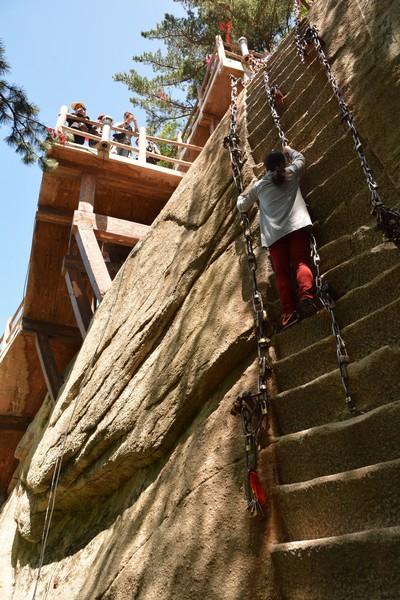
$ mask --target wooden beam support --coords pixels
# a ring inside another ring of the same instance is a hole
[[[82,274],[86,274],[85,268],[82,263],[80,256],[77,257],[69,255],[66,255],[63,262],[63,267],[62,271],[64,275],[67,270],[70,269],[76,270]],[[117,269],[118,271],[121,266],[121,262],[106,261],[108,270],[113,269],[113,270]]]
[[[71,225],[79,225],[90,226],[94,229],[97,238],[101,240],[123,245],[132,246],[144,238],[150,227],[144,224],[108,216],[101,215],[86,211],[74,211],[74,213],[57,209],[50,207],[39,207],[36,213],[36,220],[39,221],[57,224],[66,226]]]
[[[62,269],[63,275],[68,269],[72,269],[77,270],[81,273],[85,273],[86,272],[83,264],[81,259],[79,255],[77,256],[69,254],[68,254],[64,257],[63,261],[63,265]]]
[[[89,300],[86,294],[83,279],[80,271],[76,268],[66,268],[65,273],[65,279],[75,318],[83,339],[84,339],[88,330],[93,313]]]
[[[78,210],[73,212],[56,209],[49,207],[39,207],[36,213],[36,220],[65,226],[72,225],[76,225],[91,226],[95,231],[97,237],[103,241],[107,241],[123,245],[132,246],[138,241],[144,238],[150,227],[144,224],[108,216],[96,214],[92,212]]]
[[[44,334],[50,337],[63,338],[61,339],[76,341],[81,339],[80,333],[77,328],[59,324],[35,320],[24,317],[22,320],[22,332],[28,334]]]
[[[38,207],[36,214],[36,221],[52,223],[67,226],[72,224],[73,216],[73,212],[61,209],[57,209],[49,206],[43,207]]]
[[[86,212],[94,212],[94,202],[95,196],[96,180],[94,175],[87,173],[83,173],[81,177],[81,182],[79,198],[79,210]]]
[[[96,298],[100,302],[111,285],[112,281],[106,266],[96,238],[92,228],[85,228],[79,226],[75,228],[75,237],[80,254],[87,274]]]
[[[52,400],[55,404],[62,382],[62,377],[58,372],[54,357],[54,355],[50,345],[49,338],[46,334],[40,333],[36,333],[35,338],[35,343],[38,356],[48,392]]]
[[[11,413],[0,413],[0,430],[17,431],[25,431],[31,422],[32,422],[33,418],[25,415],[18,415]]]
[[[129,246],[134,246],[138,241],[142,240],[149,230],[149,226],[143,224],[130,221],[87,212],[75,211],[73,219],[73,226],[88,229],[93,229],[98,239],[117,244]]]

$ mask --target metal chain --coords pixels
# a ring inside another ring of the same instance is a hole
[[[332,333],[335,339],[337,360],[339,369],[342,386],[345,393],[345,402],[351,414],[356,415],[362,414],[357,407],[351,395],[349,384],[347,365],[351,362],[348,354],[344,340],[341,334],[341,330],[334,311],[335,303],[331,293],[329,285],[327,281],[322,279],[320,272],[320,258],[315,237],[312,233],[310,239],[311,251],[311,255],[315,270],[315,281],[316,293],[322,305],[329,314],[331,321]]]
[[[248,59],[247,66],[249,69],[253,74],[253,76],[259,72],[261,68],[265,66],[271,57],[271,53],[263,57],[255,57],[254,55],[250,54]]]
[[[288,142],[285,134],[281,126],[280,119],[276,106],[275,101],[276,94],[279,89],[275,86],[271,86],[268,72],[266,67],[263,74],[265,88],[270,108],[271,114],[273,118],[279,137],[282,147],[286,146]]]
[[[310,23],[303,37],[301,34],[300,8],[300,0],[296,0],[296,43],[299,56],[301,61],[305,63],[304,50],[307,45],[313,44],[316,50],[319,61],[323,67],[326,75],[338,104],[341,119],[352,135],[356,152],[370,193],[371,201],[371,214],[375,216],[377,222],[376,229],[382,231],[387,238],[400,248],[400,212],[385,206],[380,196],[377,183],[367,160],[361,139],[353,117],[331,68],[330,64],[321,43],[317,28]]]
[[[246,489],[247,507],[252,516],[262,516],[265,509],[256,492],[250,484],[250,475],[256,473],[259,442],[258,438],[264,418],[268,415],[269,400],[268,395],[268,380],[272,375],[272,366],[269,354],[270,341],[266,332],[266,313],[264,309],[261,292],[258,287],[257,274],[257,261],[253,246],[249,217],[247,213],[241,213],[241,221],[244,237],[247,261],[252,284],[252,301],[254,314],[258,356],[258,392],[254,394],[246,392],[237,397],[232,407],[231,414],[236,415],[241,414],[243,431],[245,438],[245,450],[247,473],[245,489]],[[229,150],[233,177],[238,194],[243,193],[243,183],[241,169],[243,164],[240,145],[240,140],[237,130],[237,88],[239,80],[231,76],[230,130],[224,141],[224,147]]]
[[[301,33],[301,4],[300,0],[295,0],[295,18],[296,22],[295,33],[295,41],[298,54],[302,63],[306,62],[305,61],[304,54],[304,44],[303,39]]]
[[[328,282],[322,279],[320,272],[320,258],[318,252],[316,240],[312,232],[310,236],[311,256],[314,265],[316,294],[322,305],[327,311],[331,319],[332,331],[336,345],[336,353],[341,381],[345,394],[345,402],[351,414],[361,414],[356,406],[351,394],[349,386],[347,367],[350,361],[347,351],[345,343],[341,334],[341,330],[334,311],[335,305]],[[283,147],[287,144],[287,139],[281,125],[280,119],[275,102],[276,92],[277,88],[270,85],[270,80],[266,69],[264,71],[264,81],[265,89],[273,119],[276,127]]]

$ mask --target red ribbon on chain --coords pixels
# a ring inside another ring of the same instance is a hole
[[[267,506],[267,496],[262,484],[258,475],[253,469],[248,472],[248,478],[249,488],[264,514]]]

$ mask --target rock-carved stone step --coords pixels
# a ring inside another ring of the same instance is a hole
[[[273,562],[280,585],[280,599],[285,600],[397,600],[400,596],[400,527],[391,527],[309,541],[275,545],[273,549]]]
[[[328,424],[280,437],[275,444],[279,475],[280,484],[300,482],[331,474],[357,469],[365,466],[398,459],[400,455],[400,448],[398,431],[400,426],[400,401],[396,401],[377,408],[359,416],[351,418],[346,421]]]
[[[306,540],[347,534],[368,529],[397,526],[400,522],[400,459],[369,466],[346,472],[317,478],[306,482],[277,486],[274,493],[280,512],[287,541]]]

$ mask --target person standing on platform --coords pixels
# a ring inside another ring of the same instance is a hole
[[[247,212],[256,201],[259,205],[261,237],[262,246],[269,249],[282,309],[282,326],[286,328],[296,323],[302,318],[310,316],[316,312],[314,301],[314,278],[311,265],[310,233],[312,222],[299,186],[300,177],[305,165],[305,157],[300,153],[286,145],[284,152],[274,151],[267,155],[264,161],[266,174],[252,186],[249,192],[238,197],[237,207],[240,212]],[[291,278],[291,268],[295,274],[298,288],[299,304],[297,309],[296,295]],[[290,164],[286,164],[285,154]]]
[[[72,102],[71,107],[73,113],[67,117],[67,123],[69,127],[80,132],[85,133],[89,133],[93,135],[98,135],[96,128],[89,123],[84,121],[90,121],[89,117],[86,113],[86,106],[84,102]],[[85,141],[84,135],[78,135],[74,134],[74,142],[78,144],[83,145]],[[89,140],[89,145],[92,146],[96,145],[97,141],[93,140]]]
[[[114,125],[114,126],[125,130],[129,133],[120,132],[113,133],[113,140],[131,146],[132,144],[132,135],[128,135],[131,133],[139,134],[139,130],[137,120],[133,113],[129,112],[125,112],[123,116],[123,121]],[[131,155],[131,151],[127,149],[117,147],[116,151],[119,156],[128,157]]]
[[[146,150],[147,152],[151,152],[154,154],[161,154],[160,148],[158,146],[154,141],[150,140],[146,140]],[[156,165],[158,163],[158,159],[154,157],[147,157],[145,162]]]

